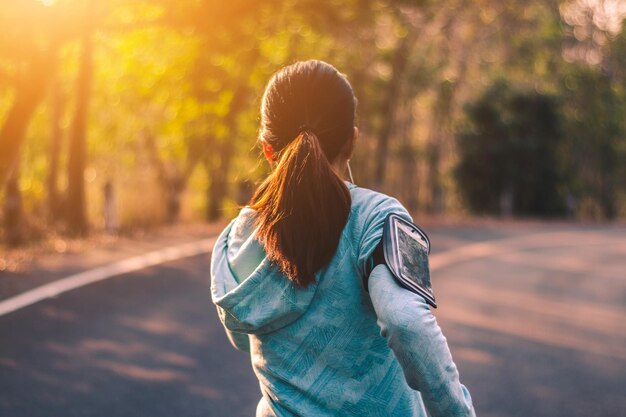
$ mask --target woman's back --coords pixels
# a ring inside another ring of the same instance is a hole
[[[425,416],[424,404],[432,417],[472,416],[473,412],[470,395],[461,384],[445,340],[423,298],[401,288],[393,278],[386,265],[378,265],[371,272],[367,281],[363,280],[373,252],[380,241],[385,217],[392,212],[411,221],[405,209],[393,198],[343,182],[340,177],[349,164],[359,131],[354,125],[356,100],[347,79],[330,65],[319,61],[305,61],[283,68],[271,78],[263,98],[259,139],[263,153],[274,169],[257,190],[250,203],[218,238],[212,257],[212,297],[231,340],[236,347],[249,352],[263,394],[256,416]]]
[[[366,261],[380,239],[384,217],[391,212],[407,215],[405,210],[396,200],[375,192],[348,184],[353,202],[349,218],[341,237],[337,251],[330,263],[317,274],[317,283],[305,288],[294,287],[275,267],[270,265],[259,242],[254,237],[254,212],[248,208],[243,209],[239,216],[224,232],[216,245],[212,262],[212,294],[224,323],[240,349],[250,351],[253,366],[264,394],[256,416],[425,416],[420,395],[408,386],[399,363],[382,335],[370,296],[364,289],[362,278]],[[419,339],[407,342],[420,344]]]

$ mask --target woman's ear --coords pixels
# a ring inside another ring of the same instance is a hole
[[[276,161],[276,155],[273,149],[272,145],[268,144],[269,143],[262,142],[262,147],[264,156],[265,156],[268,161],[268,162],[273,163]]]
[[[350,160],[354,151],[356,144],[357,138],[358,140],[359,131],[358,127],[354,126],[353,131],[352,137],[348,140],[346,144],[345,157],[348,160]]]

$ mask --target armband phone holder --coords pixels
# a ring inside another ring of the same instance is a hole
[[[417,226],[396,214],[389,214],[384,222],[382,239],[374,251],[369,261],[364,281],[366,292],[368,288],[367,281],[372,270],[379,264],[386,264],[396,280],[402,287],[423,297],[428,304],[435,308],[437,307],[430,280],[428,256],[430,252],[430,241],[426,233]]]

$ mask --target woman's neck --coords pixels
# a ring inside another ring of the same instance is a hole
[[[331,166],[333,170],[339,177],[343,179],[345,176],[347,164],[348,161],[344,159],[340,159],[342,160],[337,160],[332,163]]]

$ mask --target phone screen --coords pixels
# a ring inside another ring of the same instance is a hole
[[[421,287],[428,292],[432,294],[429,272],[427,244],[419,233],[396,221],[396,233],[398,240],[398,258],[400,262],[400,272],[403,278],[408,280]]]

